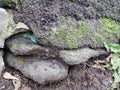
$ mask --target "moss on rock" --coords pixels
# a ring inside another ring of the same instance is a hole
[[[77,38],[84,38],[86,36],[86,33],[88,29],[87,24],[86,22],[83,22],[83,21],[78,23],[78,28],[73,30],[71,28],[70,30],[66,30],[66,28],[65,27],[61,27],[57,35],[58,38],[63,41],[64,39],[65,43],[67,45],[68,48],[77,48],[79,44],[78,44]],[[76,38],[76,37],[78,37]]]
[[[95,44],[99,42],[103,43],[104,42],[108,40],[109,41],[115,41],[115,37],[116,39],[116,40],[120,38],[120,22],[117,21],[110,18],[104,18],[102,19],[101,20],[101,24],[98,29],[98,31],[97,29],[94,33],[94,35],[93,39]]]
[[[59,48],[74,49],[78,48],[79,47],[83,47],[87,46],[93,48],[104,47],[103,42],[108,41],[116,43],[120,38],[120,22],[117,21],[110,18],[105,18],[98,20],[94,20],[78,21],[73,21],[75,20],[70,18],[68,19],[69,18],[65,19],[65,17],[62,22],[61,20],[61,23],[57,29],[57,30],[55,33],[54,31],[50,32],[50,35],[48,35],[45,37],[43,37],[44,42],[48,42],[48,46],[50,42],[50,44]],[[46,46],[46,43],[45,44]]]
[[[119,33],[120,35],[120,22],[116,21],[117,20],[113,20],[110,18],[103,18],[102,21],[102,27],[101,28],[106,32],[103,34],[111,37],[118,37],[118,34],[120,37]]]

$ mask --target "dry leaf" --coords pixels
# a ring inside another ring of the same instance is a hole
[[[3,75],[4,80],[5,79],[18,80],[20,80],[18,78],[14,76],[7,72],[6,71]]]
[[[13,80],[13,84],[15,88],[13,89],[15,90],[19,90],[19,89],[21,85],[21,81],[19,80]]]
[[[105,59],[109,62],[110,60],[113,55],[112,53]]]
[[[93,62],[97,63],[95,64],[106,64],[106,60],[97,60]]]
[[[16,74],[15,76],[19,79],[17,80],[12,80],[14,86],[14,90],[20,90],[21,84],[21,80],[20,76]]]
[[[91,66],[94,68],[103,69],[109,66],[107,65],[101,65],[95,64]]]

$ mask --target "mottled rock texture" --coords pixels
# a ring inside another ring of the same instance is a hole
[[[120,1],[118,0],[69,0],[21,0],[21,4],[14,13],[16,22],[17,21],[21,21],[25,23],[30,27],[34,34],[39,40],[39,43],[50,46],[50,45],[55,46],[59,48],[69,48],[69,49],[87,46],[94,48],[99,47],[103,47],[103,42],[106,41],[117,42],[120,37],[120,27],[118,27],[120,24],[118,21],[120,21],[119,11],[120,5]],[[110,24],[108,23],[110,20]],[[114,26],[116,27],[118,28],[114,28]],[[108,18],[103,18],[106,17]]]
[[[73,50],[61,50],[59,53],[59,54],[63,61],[70,65],[74,65],[86,62],[87,61],[92,57],[98,56],[107,53],[103,50],[101,49],[93,50],[95,49],[85,48],[81,48],[83,49]]]
[[[4,69],[5,68],[3,58],[3,52],[4,54],[3,50],[0,50],[0,77],[2,73],[2,72]]]
[[[7,26],[8,28],[8,14],[6,10],[1,8],[0,9],[0,48],[3,48],[4,46],[5,39],[7,35],[8,31],[7,33],[8,29]]]
[[[49,82],[58,81],[63,79],[67,76],[68,72],[68,65],[66,65],[66,64],[59,61],[55,59],[47,59],[43,60],[38,58],[33,57],[35,58],[29,56],[25,57],[21,56],[15,56],[9,53],[6,56],[6,61],[10,66],[15,68],[19,70],[26,76],[29,78],[30,78],[41,84],[44,84]]]
[[[9,49],[14,55],[37,55],[35,54],[39,55],[38,54],[42,57],[45,56],[49,56],[46,54],[49,54],[49,48],[47,48],[43,47],[32,41],[29,37],[25,37],[25,35],[30,35],[32,34],[28,34],[25,33],[21,34],[15,35],[9,39],[6,40],[6,45]]]
[[[3,48],[6,39],[6,45],[10,52],[5,54],[5,59],[8,64],[9,65],[19,70],[27,77],[32,79],[41,84],[45,84],[45,83],[57,81],[61,80],[67,76],[68,72],[68,65],[74,65],[82,63],[88,61],[90,57],[98,56],[105,53],[105,51],[96,48],[104,47],[103,42],[109,41],[113,43],[118,43],[120,39],[120,0],[20,0],[20,4],[14,10],[14,19],[16,23],[20,26],[22,22],[28,26],[25,31],[20,28],[22,27],[17,27],[13,20],[13,15],[12,10],[8,10],[8,14],[4,9],[0,9],[0,44],[0,48]],[[18,35],[12,35],[16,33]],[[1,61],[2,59],[2,53],[1,55]]]

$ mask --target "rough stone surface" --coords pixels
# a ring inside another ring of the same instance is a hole
[[[49,45],[50,44],[54,46],[56,46],[60,48],[65,48],[70,49],[75,48],[82,47],[86,46],[94,48],[100,47],[104,47],[103,42],[109,41],[110,42],[117,43],[120,37],[120,23],[111,19],[103,18],[105,19],[97,20],[91,20],[81,21],[77,22],[75,19],[67,18],[66,17],[65,22],[61,23],[63,24],[59,29],[59,30],[55,32],[53,31],[52,31],[47,35],[43,35],[43,37],[41,38],[39,38],[39,42],[45,45]]]
[[[21,28],[20,27],[16,28],[17,26],[14,21],[13,18],[13,11],[11,10],[6,10],[8,11],[4,10],[6,9],[0,8],[0,48],[3,48],[4,46],[5,40],[12,35],[15,34],[26,31],[28,30]]]
[[[47,45],[51,45],[56,46],[60,48],[76,48],[85,46],[89,46],[93,48],[99,47],[103,47],[103,44],[100,42],[109,41],[116,43],[120,37],[120,33],[119,29],[115,30],[115,32],[111,34],[116,34],[116,32],[119,36],[118,38],[117,34],[115,37],[111,36],[109,36],[111,32],[112,31],[108,32],[106,36],[106,32],[103,28],[99,28],[101,27],[100,23],[101,21],[102,23],[101,18],[105,17],[109,17],[115,19],[120,20],[120,15],[119,17],[120,12],[119,11],[120,5],[120,1],[118,0],[113,1],[113,0],[67,0],[51,0],[53,1],[47,0],[42,0],[44,1],[36,0],[20,0],[21,2],[21,4],[15,12],[14,15],[16,16],[14,17],[16,21],[21,21],[27,24],[31,29],[35,35],[36,36],[38,37],[41,44]],[[89,28],[88,29],[87,31],[83,29],[86,29],[85,27],[83,28],[83,25],[80,24],[79,21],[82,21],[88,24],[89,25],[85,25]],[[102,39],[102,40],[98,38],[101,38],[101,36],[98,36],[97,39],[93,36],[97,36],[98,34],[104,35]],[[84,35],[80,34],[84,31]],[[62,38],[60,35],[62,32]],[[77,36],[76,33],[79,33]],[[64,36],[68,35],[67,36],[67,37]],[[81,32],[76,32],[79,31]],[[100,22],[99,20],[100,18]],[[75,46],[74,44],[75,42]]]
[[[73,50],[62,50],[59,52],[59,56],[63,59],[63,61],[70,65],[73,65],[83,63],[87,61],[89,60],[87,59],[90,59],[92,57],[98,56],[102,54],[103,54],[107,53],[105,51],[100,49],[96,50],[95,50],[88,48],[81,48],[83,49]]]
[[[119,11],[120,5],[120,1],[118,0],[100,0],[41,0],[43,1],[37,0],[20,0],[21,4],[18,10],[19,10],[18,13],[19,13],[18,16],[20,16],[21,20],[26,19],[28,19],[24,22],[31,21],[27,23],[32,27],[30,24],[32,22],[34,22],[34,25],[37,26],[41,26],[51,24],[52,26],[52,23],[57,22],[60,16],[68,16],[78,19],[76,20],[87,19],[97,19],[101,17],[106,16],[119,20],[120,20],[120,15],[119,17],[120,12]],[[39,21],[41,22],[36,22]]]
[[[14,55],[37,55],[35,54],[39,55],[38,54],[42,57],[44,56],[48,56],[49,52],[49,48],[45,48],[32,41],[32,40],[26,37],[24,37],[24,34],[20,34],[16,35],[6,40],[6,45]]]
[[[32,79],[41,84],[46,84],[44,83],[51,82],[61,80],[67,76],[68,72],[68,65],[67,65],[63,63],[58,60],[54,59],[49,59],[43,60],[36,58],[38,59],[30,57],[15,56],[9,53],[6,56],[6,60],[7,62],[10,66],[15,68],[19,70],[27,77]]]
[[[4,46],[4,44],[6,36],[6,32],[9,33],[7,32],[8,22],[8,14],[5,9],[0,8],[0,48],[3,48]]]
[[[0,50],[0,77],[2,73],[2,71],[3,71],[5,67],[4,66],[3,56],[3,52],[4,51]]]

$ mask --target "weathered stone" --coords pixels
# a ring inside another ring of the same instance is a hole
[[[2,73],[2,71],[3,71],[5,67],[4,66],[3,56],[3,52],[4,51],[0,50],[0,77]]]
[[[5,9],[0,8],[0,48],[3,48],[4,47],[4,43],[5,41],[6,35],[8,32],[7,33],[8,21],[8,15]]]
[[[91,59],[89,58],[97,56],[107,53],[105,51],[100,49],[96,50],[88,48],[82,48],[84,49],[72,50],[62,50],[59,52],[59,56],[63,59],[63,61],[70,65],[73,65],[83,63],[87,61],[89,60],[87,59]]]
[[[22,32],[28,31],[28,29],[24,29],[19,27],[15,27],[17,26],[14,21],[13,18],[13,14],[12,10],[7,10],[7,11],[4,9],[0,8],[0,28],[1,26],[0,31],[0,48],[3,48],[4,47],[4,43],[7,38],[14,34],[16,34]]]
[[[16,19],[22,20],[27,23],[32,27],[30,28],[42,28],[38,26],[44,26],[49,24],[49,25],[57,21],[57,19],[58,21],[60,16],[68,16],[78,19],[76,20],[87,19],[98,19],[98,18],[107,16],[115,19],[120,20],[120,15],[119,17],[120,11],[119,13],[120,4],[119,0],[100,0],[56,0],[41,0],[43,1],[37,0],[20,0],[21,2],[21,4],[18,9],[19,10],[14,13],[17,13]],[[17,17],[18,15],[19,17],[19,18]],[[20,18],[23,17],[25,18]],[[31,23],[32,21],[32,25]]]
[[[21,22],[18,22],[15,27],[15,31],[14,34],[23,33],[21,32],[26,32],[30,31],[30,30],[27,25]]]
[[[42,35],[42,38],[39,38],[39,42],[45,45],[49,45],[50,44],[54,46],[56,46],[60,48],[66,48],[70,49],[75,48],[87,46],[94,48],[100,47],[104,47],[103,42],[109,41],[110,42],[117,43],[120,37],[120,22],[118,22],[109,18],[104,18],[100,20],[92,20],[80,21],[78,22],[73,19],[69,18],[65,18],[65,22],[64,20],[60,28],[58,29],[60,30],[54,31],[50,31],[49,34]]]
[[[110,0],[61,0],[51,0],[53,1],[45,0],[42,1],[38,0],[21,0],[21,4],[15,13],[15,20],[17,21],[21,21],[25,23],[30,27],[34,34],[39,40],[40,44],[47,45],[51,45],[55,46],[59,48],[65,48],[69,49],[87,46],[94,48],[99,47],[103,47],[103,42],[108,41],[115,43],[117,42],[120,37],[120,24],[118,21],[120,21],[120,11],[119,13],[120,4],[119,0],[114,0],[116,1]],[[119,20],[117,21],[113,20],[111,19],[114,19]],[[102,18],[104,17],[111,17],[109,18]],[[103,24],[105,20],[106,24]],[[113,28],[116,27],[118,28]]]
[[[54,59],[49,59],[43,60],[36,58],[29,57],[15,56],[9,53],[7,54],[6,55],[6,60],[7,62],[10,66],[15,68],[19,70],[27,77],[32,79],[41,84],[46,84],[44,83],[52,82],[56,81],[61,80],[67,76],[68,72],[68,65],[67,65],[63,63],[58,60]]]
[[[49,48],[45,48],[32,41],[32,40],[24,36],[26,34],[20,34],[16,35],[12,37],[7,40],[6,41],[6,45],[14,55],[38,55],[39,53],[39,56],[43,57],[44,56],[48,56],[49,52]]]

